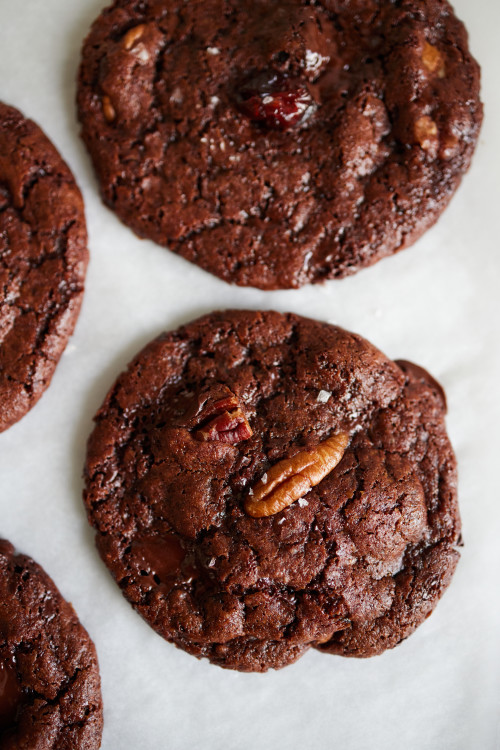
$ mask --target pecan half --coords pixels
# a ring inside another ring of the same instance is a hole
[[[438,129],[436,124],[429,116],[424,115],[415,122],[415,136],[421,148],[426,151],[433,152],[437,148],[438,140]]]
[[[349,436],[345,433],[339,433],[309,450],[300,452],[291,458],[282,460],[272,467],[259,481],[253,489],[253,493],[246,498],[244,507],[247,514],[255,518],[266,517],[277,513],[301,498],[313,487],[320,483],[337,465],[342,458],[349,442]]]
[[[145,24],[141,24],[128,30],[124,37],[122,42],[124,47],[127,51],[131,50],[136,41],[141,38],[144,32],[145,28]]]
[[[203,441],[216,441],[230,444],[234,444],[248,439],[254,434],[236,396],[227,388],[227,394],[216,400],[208,399],[201,408],[201,412],[198,416],[198,423],[202,425],[193,433],[196,440]]]
[[[426,41],[423,47],[422,56],[422,61],[427,70],[432,74],[436,74],[440,78],[444,78],[446,73],[443,58],[440,52],[437,48]]]
[[[194,437],[198,440],[205,441],[217,441],[232,444],[248,439],[254,434],[242,410],[239,408],[231,411],[224,411],[194,433]]]
[[[116,116],[116,112],[111,101],[110,97],[105,94],[102,98],[102,108],[105,119],[109,122],[115,121]]]

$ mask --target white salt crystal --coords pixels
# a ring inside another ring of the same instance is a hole
[[[332,395],[330,391],[322,390],[320,390],[317,397],[317,402],[323,403],[327,403],[331,396]]]

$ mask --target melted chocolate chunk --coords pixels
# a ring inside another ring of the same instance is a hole
[[[148,536],[140,537],[133,542],[133,554],[137,559],[141,568],[141,573],[147,573],[157,582],[165,582],[178,576],[181,571],[181,566],[186,554],[177,537],[172,534],[160,537]]]
[[[11,661],[0,661],[0,734],[14,725],[18,707],[22,699],[22,689],[17,677],[14,665]]]

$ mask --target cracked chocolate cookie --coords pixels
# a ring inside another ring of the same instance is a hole
[[[47,574],[30,558],[15,552],[11,544],[0,539],[0,750],[93,750],[99,748],[102,731],[102,707],[99,672],[95,648],[87,633],[80,623],[71,605],[65,601]]]
[[[86,228],[82,198],[68,167],[50,141],[33,121],[25,119],[19,111],[0,102],[0,432],[20,419],[38,400],[51,381],[56,365],[74,328],[81,305],[88,256]]]
[[[408,636],[430,613],[449,582],[457,562],[460,525],[456,494],[456,463],[444,426],[446,405],[443,391],[426,371],[405,361],[392,362],[361,337],[336,327],[290,314],[231,311],[214,313],[156,339],[135,358],[113,386],[96,417],[96,425],[88,443],[85,502],[100,554],[127,598],[159,634],[187,651],[227,668],[253,672],[286,666],[310,647],[350,656],[368,656],[382,652]]]
[[[470,163],[482,118],[478,67],[468,51],[466,31],[445,0],[256,0],[250,3],[242,0],[118,0],[96,20],[84,45],[79,79],[78,106],[83,138],[92,157],[104,200],[139,236],[153,239],[228,282],[267,289],[288,288],[349,274],[413,243],[440,216]]]

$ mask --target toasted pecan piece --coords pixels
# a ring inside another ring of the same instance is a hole
[[[349,436],[342,432],[326,440],[309,450],[300,452],[291,458],[284,459],[273,466],[257,483],[253,489],[253,493],[246,498],[244,507],[247,514],[255,518],[264,517],[274,515],[304,496],[310,489],[318,484],[335,468],[342,458],[349,442]]]

